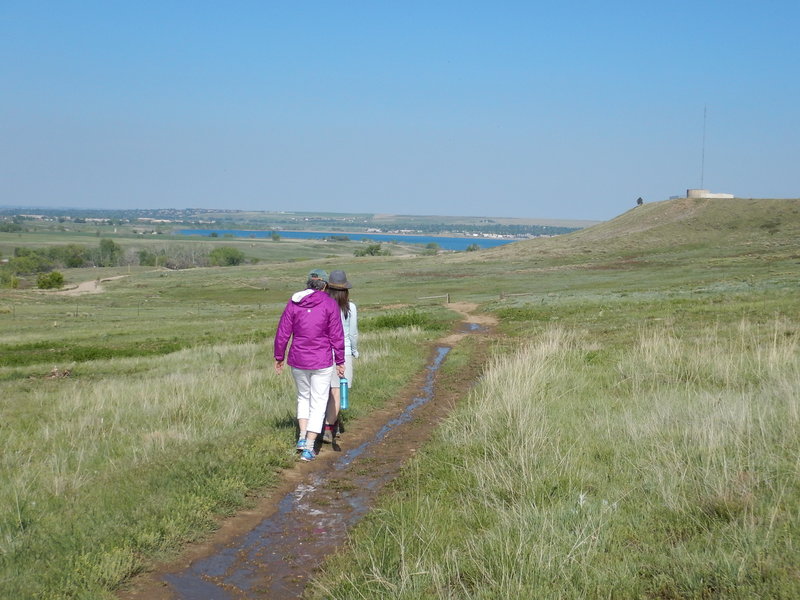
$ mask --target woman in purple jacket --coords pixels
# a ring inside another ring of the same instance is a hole
[[[275,371],[280,374],[283,369],[287,345],[292,337],[287,361],[292,370],[297,390],[297,416],[300,433],[296,448],[301,451],[300,460],[309,461],[316,457],[315,444],[317,436],[322,430],[332,375],[335,369],[341,378],[345,371],[344,338],[339,307],[335,301],[323,291],[327,284],[324,280],[310,278],[307,283],[308,289],[295,293],[287,304],[279,322],[274,342]]]

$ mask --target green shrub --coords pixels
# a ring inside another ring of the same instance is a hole
[[[59,271],[51,271],[53,272],[39,274],[37,278],[37,287],[40,289],[58,289],[64,286],[64,276]]]
[[[119,266],[122,255],[122,249],[120,245],[110,239],[105,238],[100,240],[99,249],[99,259],[98,261],[101,266]]]
[[[0,287],[5,288],[17,289],[19,286],[19,280],[10,268],[6,267],[0,269]]]
[[[210,251],[209,258],[213,266],[233,266],[238,265],[244,262],[245,256],[243,252],[233,247],[220,247]]]
[[[90,265],[92,255],[90,250],[86,246],[78,244],[67,244],[69,245],[54,246],[46,250],[47,256],[59,266],[70,268],[77,268]]]
[[[142,266],[156,266],[158,257],[155,253],[145,249],[142,249],[137,252],[139,263]]]
[[[43,272],[47,272],[55,266],[53,262],[40,251],[22,247],[14,248],[14,257],[9,260],[8,267],[13,274],[30,274]]]
[[[387,256],[391,254],[389,250],[385,249],[382,249],[381,244],[377,243],[378,244],[369,244],[363,248],[359,248],[354,251],[354,256],[358,257],[369,256]]]

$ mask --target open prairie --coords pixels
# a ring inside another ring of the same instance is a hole
[[[453,412],[349,537],[347,552],[336,552],[306,591],[311,598],[792,598],[800,596],[800,406],[800,200],[680,200],[640,205],[611,221],[564,236],[520,242],[488,250],[433,256],[328,256],[320,249],[273,255],[265,242],[257,264],[177,270],[139,267],[66,270],[68,287],[91,281],[86,293],[0,289],[0,596],[12,598],[108,598],[131,577],[214,530],[221,519],[267,495],[283,469],[293,468],[293,383],[271,371],[271,340],[281,309],[312,267],[346,269],[361,320],[362,348],[352,420],[368,419],[425,366],[426,350],[458,317],[443,301],[470,302],[498,318],[501,336],[480,370],[464,372],[461,396]],[[442,368],[459,370],[471,352],[465,341]],[[0,233],[0,246],[11,247],[25,235]]]

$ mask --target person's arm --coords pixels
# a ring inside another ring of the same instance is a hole
[[[275,368],[276,372],[281,373],[284,365],[286,347],[292,332],[292,317],[290,313],[290,307],[288,303],[286,308],[282,314],[276,332],[274,342],[274,348]]]
[[[349,331],[351,346],[351,353],[354,358],[358,358],[358,339],[359,335],[358,331],[357,314],[357,309],[355,303],[350,303],[350,324]]]
[[[341,313],[337,304],[331,299],[328,321],[328,332],[331,348],[332,346],[334,357],[334,361],[336,365],[344,365],[345,361],[344,348],[344,332],[342,322]]]

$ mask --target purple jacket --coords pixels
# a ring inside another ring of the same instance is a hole
[[[344,336],[339,307],[335,301],[323,291],[304,290],[293,294],[284,311],[279,322],[274,342],[274,357],[276,361],[283,361],[290,336],[292,341],[289,351],[287,363],[293,367],[306,370],[314,370],[330,367],[334,362],[338,365],[345,363],[344,346]]]

